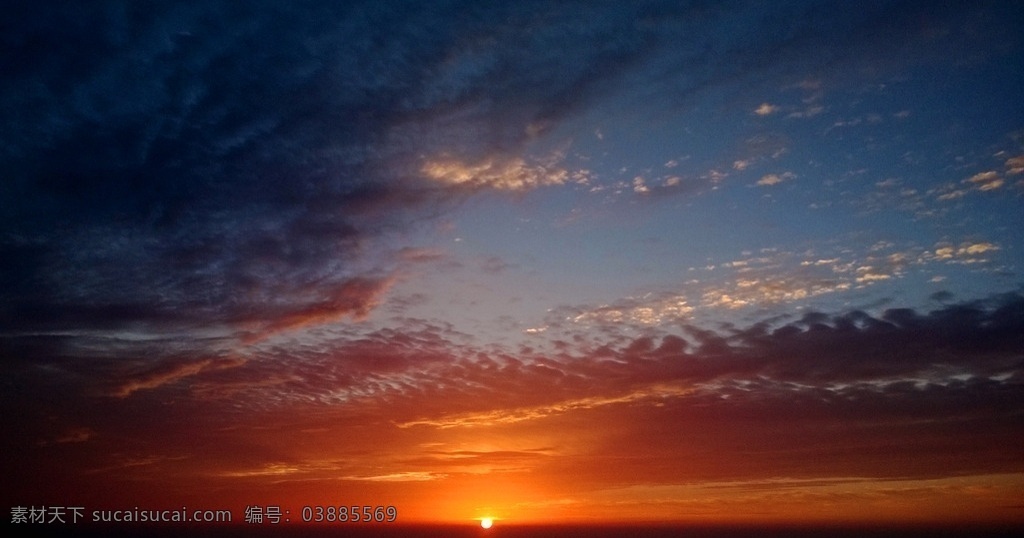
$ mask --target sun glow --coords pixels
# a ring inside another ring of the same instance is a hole
[[[482,528],[487,529],[491,528],[493,524],[493,522],[492,518],[490,518],[484,517],[486,518],[482,518],[480,524]]]

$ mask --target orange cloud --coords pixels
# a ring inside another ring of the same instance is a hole
[[[521,157],[498,157],[494,156],[472,162],[450,157],[443,157],[426,161],[421,168],[421,172],[430,179],[449,185],[473,187],[485,187],[501,190],[518,191],[527,190],[543,186],[560,185],[570,181],[569,171],[555,165],[529,164]]]
[[[125,398],[138,391],[153,389],[195,376],[207,370],[215,370],[238,367],[245,363],[244,359],[235,358],[224,360],[205,359],[172,364],[168,366],[161,366],[125,381],[112,391],[111,395],[120,398]]]
[[[328,297],[323,300],[294,309],[290,308],[279,312],[268,311],[267,316],[271,319],[256,332],[244,340],[245,345],[252,345],[280,333],[337,321],[347,317],[362,319],[378,304],[380,297],[393,285],[393,278],[377,278],[357,277],[346,280],[335,286],[333,290],[320,291]]]
[[[784,181],[795,178],[795,174],[788,172],[781,174],[768,174],[763,176],[760,180],[756,182],[756,185],[761,186],[769,186],[776,185]]]
[[[1024,155],[1020,155],[1009,159],[1004,163],[1007,169],[1006,173],[1010,175],[1016,175],[1024,173]]]
[[[969,183],[975,185],[975,188],[981,191],[988,191],[997,189],[1003,186],[1005,182],[995,171],[988,171],[979,173],[965,180],[964,183]]]

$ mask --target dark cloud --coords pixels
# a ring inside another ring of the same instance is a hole
[[[283,340],[256,353],[256,360],[208,379],[211,389],[240,375],[250,379],[296,375],[303,383],[272,388],[256,386],[252,398],[266,398],[275,392],[287,401],[291,390],[301,399],[329,396],[389,401],[394,414],[407,420],[434,419],[441,415],[558,405],[566,401],[616,398],[662,384],[695,393],[665,393],[669,397],[708,399],[724,406],[765,399],[798,402],[879,402],[935,396],[935,402],[909,405],[904,409],[953,413],[965,397],[982,406],[988,390],[994,398],[1019,390],[1024,344],[1024,297],[1009,295],[953,305],[927,313],[910,310],[890,310],[878,318],[858,311],[837,315],[817,313],[781,326],[758,324],[724,333],[691,327],[680,333],[634,338],[611,346],[580,343],[563,346],[556,356],[540,351],[518,354],[479,349],[464,335],[443,326],[424,324],[302,345],[302,339]],[[291,358],[289,365],[274,359],[285,354]],[[938,406],[944,397],[950,404]]]
[[[65,445],[80,446],[82,463],[106,476],[122,472],[143,484],[178,468],[178,458],[187,457],[191,472],[279,473],[283,467],[300,478],[326,474],[308,438],[330,446],[338,437],[315,433],[299,438],[303,451],[283,453],[274,436],[301,427],[356,439],[372,430],[374,439],[430,439],[429,432],[450,432],[479,440],[481,427],[491,435],[516,437],[536,431],[561,431],[558,444],[546,449],[490,452],[406,446],[396,453],[350,453],[365,464],[342,463],[336,450],[325,452],[351,476],[389,475],[374,470],[374,454],[417,472],[454,473],[476,466],[508,470],[527,469],[565,480],[576,474],[579,487],[785,477],[842,477],[925,478],[1021,471],[1013,440],[1018,439],[1024,348],[1024,297],[1015,294],[949,305],[936,311],[890,310],[877,317],[858,311],[840,314],[815,313],[779,326],[776,322],[718,331],[690,327],[676,334],[656,333],[604,347],[582,341],[561,348],[559,354],[513,354],[481,349],[451,327],[407,320],[405,327],[311,339],[301,333],[282,333],[252,346],[246,357],[185,355],[115,360],[59,360],[7,369],[3,406],[11,409],[15,401],[33,411],[12,416],[8,427],[20,435],[5,440],[21,461],[54,462]],[[24,473],[13,473],[18,484],[31,479]],[[105,454],[102,447],[121,446],[117,454]],[[47,444],[45,453],[31,453],[39,442]],[[584,446],[566,446],[578,435]],[[237,427],[248,433],[244,439],[233,434]],[[572,462],[559,456],[572,451]]]
[[[65,4],[15,10],[4,33],[5,81],[0,97],[5,117],[3,159],[11,179],[5,183],[0,224],[4,317],[21,327],[120,326],[131,320],[157,324],[233,316],[215,309],[246,308],[253,311],[315,283],[337,288],[352,278],[383,278],[386,267],[375,267],[366,243],[387,227],[405,223],[439,200],[438,189],[411,176],[424,152],[443,150],[484,154],[517,148],[529,124],[561,114],[614,58],[628,53],[630,45],[606,39],[617,18],[596,26],[570,10],[485,10],[457,4],[426,6],[305,2],[284,6],[272,3],[179,5]],[[557,41],[578,35],[574,50],[586,58],[567,73]],[[466,134],[473,124],[508,130],[481,137]],[[316,308],[318,303],[292,296],[296,310]],[[559,32],[570,21],[570,37]]]
[[[6,319],[74,321],[95,316],[116,325],[129,318],[162,322],[252,297],[250,309],[315,283],[335,288],[351,278],[385,278],[388,268],[372,261],[373,241],[381,230],[433,214],[439,201],[452,197],[418,176],[422,157],[445,153],[472,162],[497,153],[516,155],[554,126],[602,99],[649,85],[671,84],[688,91],[727,79],[768,54],[781,54],[780,63],[793,62],[808,41],[828,46],[838,33],[846,41],[880,44],[882,37],[857,31],[885,21],[912,19],[921,14],[880,2],[850,18],[812,16],[818,9],[797,3],[768,15],[755,5],[735,8],[756,23],[741,36],[718,32],[724,9],[655,2],[637,5],[523,4],[500,6],[458,2],[424,5],[310,2],[288,3],[119,4],[98,2],[87,5],[60,4],[12,9],[3,35],[5,81],[1,89],[3,159],[8,178],[0,189],[0,278]],[[296,296],[296,310],[315,308],[318,302]],[[774,44],[766,49],[748,50],[752,42]],[[197,323],[225,313],[197,314]],[[941,23],[948,14],[928,15]]]
[[[112,329],[141,324],[152,330],[217,323],[266,322],[272,327],[291,324],[306,313],[364,314],[373,303],[371,295],[346,293],[343,306],[322,298],[358,283],[385,279],[387,270],[365,261],[367,243],[383,228],[400,223],[434,197],[429,188],[389,177],[379,167],[388,152],[378,147],[399,107],[397,101],[420,79],[416,72],[440,51],[434,46],[418,48],[411,23],[415,16],[400,9],[306,4],[299,6],[209,4],[190,6],[96,4],[88,6],[55,5],[23,10],[5,34],[7,78],[0,94],[6,115],[4,160],[12,175],[3,192],[0,237],[5,326],[15,330]]]
[[[555,359],[495,357],[493,361],[464,363],[445,371],[444,379],[467,379],[409,407],[410,427],[452,428],[539,421],[569,432],[593,423],[607,424],[608,444],[593,448],[593,463],[583,457],[573,469],[587,468],[595,484],[653,482],[762,476],[845,476],[932,477],[964,474],[1020,471],[1018,459],[1007,449],[1023,432],[1019,429],[1024,318],[1024,296],[1012,295],[956,305],[927,313],[894,309],[877,318],[858,311],[840,315],[816,314],[774,329],[757,325],[724,334],[694,328],[681,336],[643,337],[600,353]],[[630,471],[609,471],[599,462],[616,457]],[[447,405],[432,412],[427,402],[446,399]],[[686,460],[701,461],[700,466],[679,465]],[[502,396],[511,392],[519,397],[506,401]],[[473,402],[463,408],[453,402]]]

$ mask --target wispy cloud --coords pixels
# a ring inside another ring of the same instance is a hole
[[[974,175],[964,181],[964,183],[968,183],[974,186],[978,191],[989,191],[997,189],[1003,186],[1005,182],[996,171],[986,171]]]
[[[485,187],[501,190],[520,191],[545,186],[566,184],[570,177],[567,170],[553,166],[538,165],[529,165],[521,157],[512,158],[488,158],[481,161],[467,163],[456,159],[444,158],[429,161],[423,165],[422,172],[429,178],[447,184],[474,188]]]
[[[1024,173],[1024,154],[1019,156],[1013,157],[1006,160],[1005,164],[1006,168],[1006,173],[1009,175],[1016,175]]]
[[[756,182],[756,185],[761,186],[772,186],[797,177],[791,172],[785,172],[781,174],[767,174],[761,177],[761,179]]]
[[[121,398],[127,397],[138,391],[155,389],[199,374],[205,371],[239,367],[245,363],[243,359],[224,360],[202,359],[204,360],[179,362],[166,365],[159,365],[148,371],[132,377],[124,381],[112,391],[111,395]]]
[[[663,384],[660,384],[619,396],[605,397],[590,397],[560,402],[548,405],[445,417],[434,420],[419,420],[397,424],[402,428],[417,426],[431,426],[439,428],[492,426],[541,419],[557,414],[591,409],[604,406],[651,400],[659,401],[663,399],[683,396],[693,391],[690,389]]]

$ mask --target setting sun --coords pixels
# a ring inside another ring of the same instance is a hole
[[[481,527],[485,529],[488,529],[492,527],[493,523],[493,522],[492,518],[483,518],[480,523]]]

